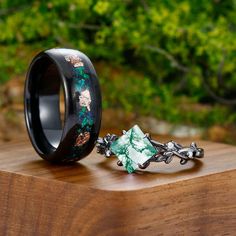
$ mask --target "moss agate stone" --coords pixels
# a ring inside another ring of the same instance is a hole
[[[111,147],[111,151],[116,155],[128,172],[128,173],[132,173],[133,172],[137,169],[139,164],[143,164],[150,159],[153,155],[157,153],[157,151],[145,135],[141,130],[138,125],[136,125],[133,127],[118,139],[112,143]]]

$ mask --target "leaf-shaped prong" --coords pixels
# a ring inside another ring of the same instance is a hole
[[[197,148],[196,157],[199,158],[203,158],[204,156],[204,149],[200,148]]]
[[[105,157],[107,157],[107,158],[111,156],[112,154],[112,152],[108,149],[106,150],[105,151]]]
[[[123,165],[122,161],[118,160],[117,163],[118,166],[123,166]]]
[[[169,155],[165,161],[166,164],[169,164],[173,159],[173,155],[170,155],[170,157]]]
[[[151,136],[150,133],[145,133],[145,137],[149,139],[150,140],[151,140]]]
[[[146,169],[150,164],[150,162],[148,161],[142,164],[138,164],[139,168],[142,169]]]
[[[189,161],[186,159],[181,159],[180,162],[181,165],[183,165],[187,163]]]

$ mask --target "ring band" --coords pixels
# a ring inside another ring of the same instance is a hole
[[[97,152],[107,157],[114,155],[118,156],[117,166],[124,166],[128,173],[133,173],[137,168],[143,169],[147,168],[151,162],[164,162],[168,164],[172,161],[174,156],[180,158],[180,164],[182,165],[186,164],[189,160],[193,160],[197,158],[204,158],[204,149],[197,147],[196,143],[192,142],[189,147],[185,147],[173,141],[170,141],[164,144],[151,139],[151,136],[142,132],[138,125],[136,125],[127,131],[123,131],[123,135],[120,137],[114,134],[108,134],[102,138],[100,136],[97,141]]]
[[[87,56],[79,51],[70,49],[51,49],[39,53],[33,60],[29,68],[26,79],[24,97],[25,95],[25,119],[28,132],[30,139],[35,150],[42,158],[52,162],[71,162],[79,160],[88,155],[93,149],[99,134],[101,119],[101,94],[98,79],[94,68],[91,62]],[[64,123],[60,117],[60,88],[63,88],[65,104],[65,108]]]

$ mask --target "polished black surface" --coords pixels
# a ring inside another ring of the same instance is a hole
[[[52,162],[69,162],[79,160],[88,155],[92,150],[98,137],[101,120],[101,95],[97,76],[94,68],[87,56],[77,50],[67,49],[52,49],[39,53],[33,60],[29,68],[25,85],[25,117],[27,129],[33,146],[39,155],[43,158]],[[64,122],[62,121],[59,106],[60,102],[59,95],[61,86],[63,88],[65,103],[65,113]]]

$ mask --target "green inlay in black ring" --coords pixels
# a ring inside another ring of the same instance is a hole
[[[33,60],[29,68],[26,79],[24,96],[25,106],[25,117],[28,133],[33,146],[37,153],[43,158],[51,162],[71,162],[79,160],[88,155],[93,149],[99,134],[101,119],[101,94],[98,79],[94,68],[91,62],[87,56],[78,50],[66,49],[57,48],[44,51],[38,54]],[[60,117],[59,98],[60,88],[63,87],[65,102],[65,115],[63,125]]]

